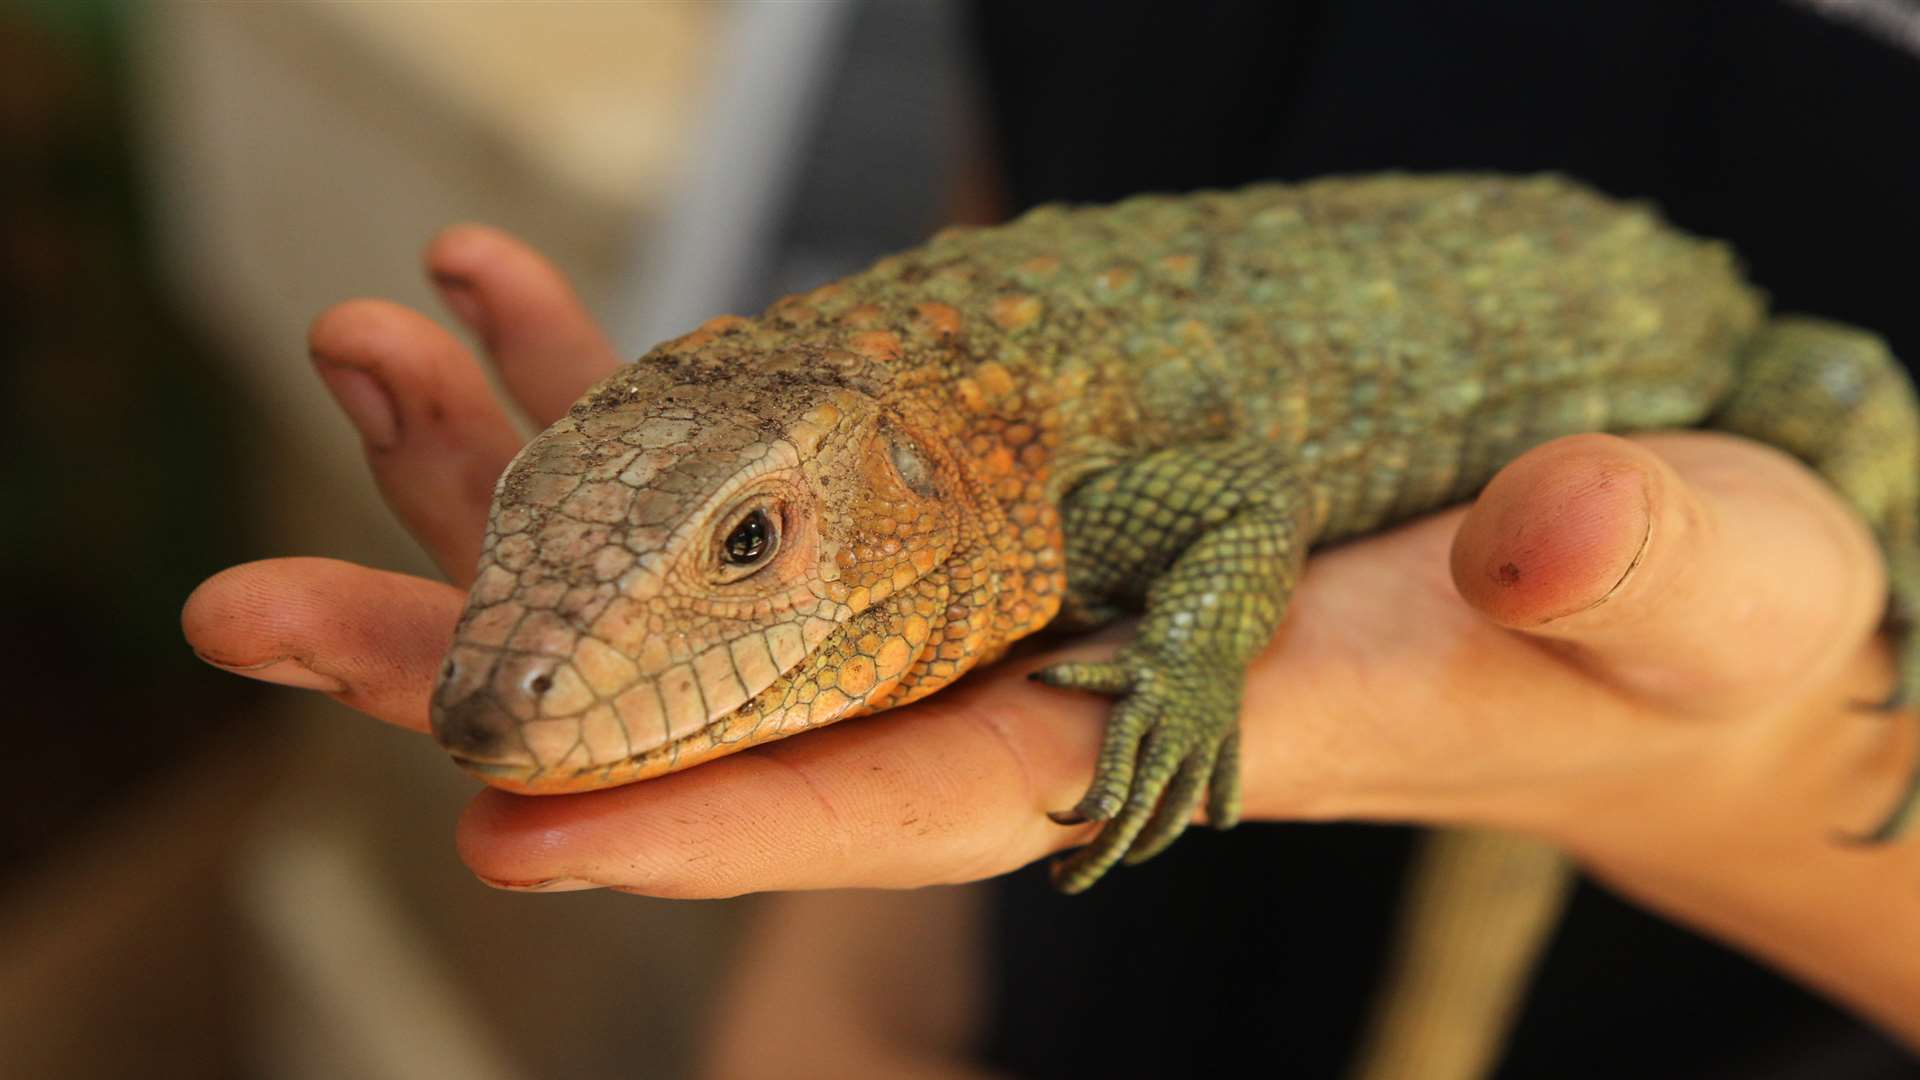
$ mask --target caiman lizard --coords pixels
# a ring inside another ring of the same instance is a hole
[[[1144,860],[1173,842],[1200,809],[1221,829],[1238,818],[1237,727],[1244,667],[1275,633],[1308,550],[1465,500],[1522,451],[1565,434],[1707,425],[1784,447],[1819,471],[1870,523],[1888,559],[1896,630],[1920,611],[1920,413],[1905,373],[1871,333],[1812,318],[1772,317],[1726,246],[1681,234],[1644,205],[1615,201],[1560,177],[1382,175],[1128,200],[1099,208],[1042,207],[1003,227],[949,230],[858,275],[779,301],[759,317],[720,316],[610,376],[522,451],[498,483],[477,580],[433,699],[433,733],[461,764],[494,785],[531,793],[621,785],[930,694],[1058,618],[1081,626],[1140,611],[1135,638],[1111,662],[1055,664],[1040,679],[1116,698],[1090,789],[1060,820],[1106,822],[1094,841],[1054,865],[1061,888],[1083,890],[1120,859]],[[1898,642],[1900,685],[1920,687],[1920,637]],[[1918,781],[1873,837],[1894,836],[1920,804]]]

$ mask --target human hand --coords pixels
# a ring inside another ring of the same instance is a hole
[[[1729,437],[1692,433],[1629,440],[1590,435],[1543,446],[1506,469],[1472,511],[1452,511],[1315,556],[1280,634],[1250,671],[1242,721],[1247,818],[1359,818],[1500,825],[1537,832],[1597,861],[1658,867],[1754,836],[1863,830],[1895,799],[1903,773],[1902,727],[1848,705],[1884,694],[1891,669],[1871,640],[1885,585],[1868,534],[1815,477],[1777,453]],[[486,881],[525,889],[611,886],[662,896],[719,896],[766,889],[857,885],[904,886],[989,877],[1088,838],[1091,828],[1063,829],[1044,815],[1076,802],[1090,776],[1107,702],[1028,683],[1023,674],[1048,662],[1110,653],[1125,626],[1093,639],[1028,653],[915,705],[773,743],[678,774],[608,791],[536,798],[483,790],[460,823],[460,853]],[[182,614],[188,639],[217,666],[323,692],[380,719],[424,732],[429,694],[473,570],[493,482],[520,442],[467,349],[424,316],[381,301],[353,301],[323,313],[310,334],[316,365],[359,430],[382,494],[451,578],[452,586],[323,559],[279,559],[232,568],[201,585]],[[529,249],[490,229],[454,229],[435,241],[426,259],[451,307],[478,332],[513,401],[544,425],[617,361],[560,275]]]

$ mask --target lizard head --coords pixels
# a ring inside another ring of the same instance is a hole
[[[607,380],[523,449],[498,482],[478,575],[432,699],[432,732],[463,766],[495,785],[523,791],[582,790],[640,779],[876,707],[922,654],[941,605],[930,580],[955,547],[957,483],[953,465],[862,390],[797,374],[730,377],[633,365]]]

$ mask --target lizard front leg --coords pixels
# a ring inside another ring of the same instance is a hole
[[[1092,785],[1074,811],[1055,820],[1108,822],[1092,843],[1055,864],[1054,881],[1065,892],[1081,892],[1123,857],[1132,864],[1156,855],[1181,834],[1205,794],[1210,825],[1228,829],[1239,817],[1238,719],[1246,666],[1278,627],[1302,566],[1314,516],[1310,486],[1284,464],[1273,445],[1235,442],[1169,449],[1099,474],[1070,492],[1062,506],[1069,588],[1083,606],[1145,604],[1138,636],[1110,662],[1053,664],[1033,676],[1050,685],[1090,690],[1116,696]]]

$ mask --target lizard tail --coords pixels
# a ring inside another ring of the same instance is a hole
[[[1405,902],[1391,972],[1375,1004],[1369,1032],[1351,1074],[1352,1080],[1476,1080],[1494,1069],[1538,958],[1559,920],[1574,877],[1569,862],[1557,851],[1529,837],[1488,831],[1442,830],[1429,835],[1416,862]]]

